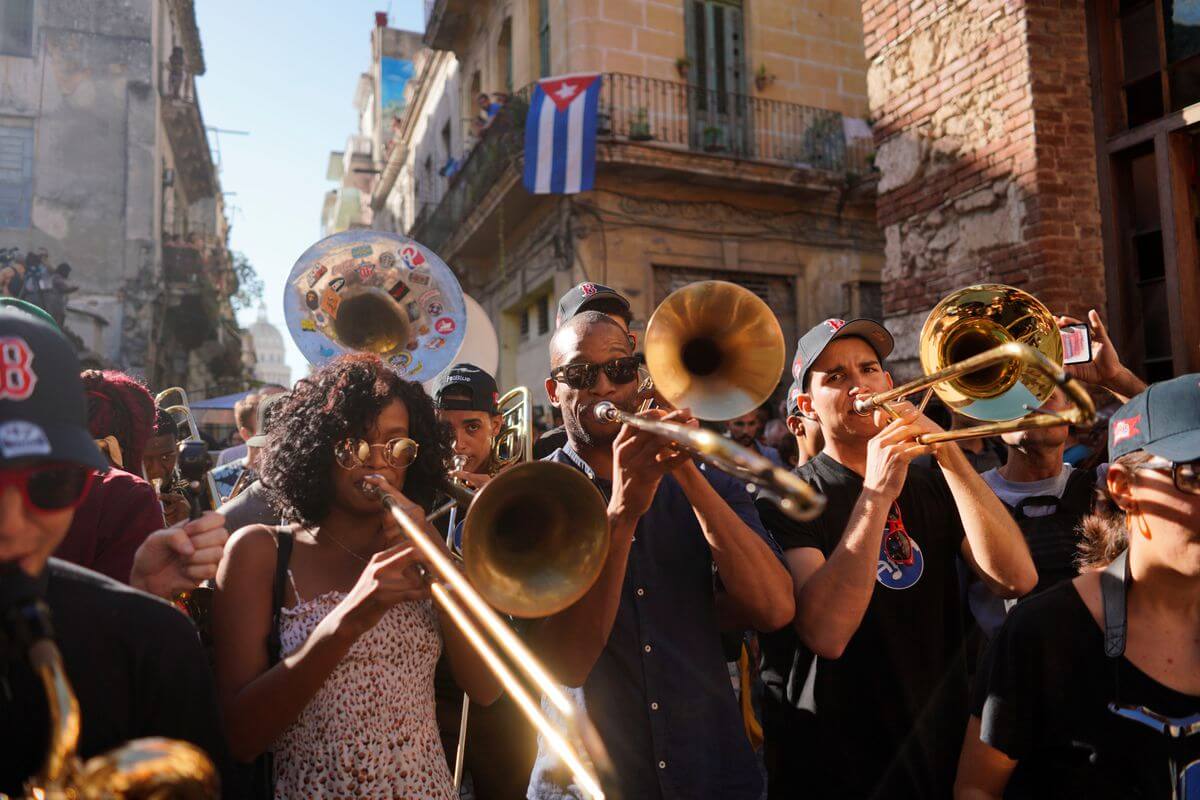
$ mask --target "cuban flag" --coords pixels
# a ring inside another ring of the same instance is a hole
[[[570,194],[590,190],[594,184],[597,114],[602,79],[599,72],[544,78],[534,88],[526,123],[523,185],[531,194]]]

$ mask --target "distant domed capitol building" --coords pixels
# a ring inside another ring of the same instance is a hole
[[[247,349],[252,349],[256,360],[253,369],[255,379],[263,383],[276,384],[290,388],[292,384],[290,367],[285,363],[285,352],[283,334],[267,320],[265,305],[260,305],[258,319],[247,330],[250,340],[247,344]]]

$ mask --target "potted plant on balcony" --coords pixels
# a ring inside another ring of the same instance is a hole
[[[723,137],[724,132],[722,128],[710,125],[703,130],[704,149],[708,152],[719,152],[724,150]]]
[[[646,107],[638,107],[634,120],[630,122],[629,133],[629,139],[633,141],[647,141],[653,138],[650,129]]]
[[[686,81],[689,79],[692,62],[690,58],[684,56],[676,59],[675,66],[680,78]]]
[[[774,74],[768,73],[765,64],[761,64],[755,75],[755,85],[758,91],[763,91],[775,81],[776,77]]]

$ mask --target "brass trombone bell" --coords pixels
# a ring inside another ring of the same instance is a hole
[[[893,414],[890,403],[931,388],[952,411],[984,421],[980,426],[917,437],[920,443],[927,444],[996,435],[1008,432],[1070,424],[1089,426],[1095,419],[1094,403],[1084,388],[1063,370],[1061,335],[1051,312],[1029,293],[1005,285],[985,284],[960,289],[943,299],[931,312],[922,329],[919,347],[924,376],[884,392],[855,399],[854,408],[862,415],[881,407]],[[1057,387],[1062,389],[1074,407],[1060,413],[1037,412]]]
[[[647,366],[657,392],[675,408],[688,408],[698,419],[729,420],[753,410],[767,400],[778,385],[786,362],[785,345],[781,326],[766,303],[747,289],[725,281],[699,281],[672,292],[654,312],[646,328],[644,348]]]
[[[609,544],[606,505],[598,490],[579,470],[548,462],[528,462],[506,469],[476,493],[467,513],[463,533],[463,557],[471,584],[495,608],[514,617],[533,618],[554,615],[581,599],[595,581],[606,560]]]
[[[1061,335],[1051,312],[1031,294],[1013,287],[995,284],[985,284],[961,289],[947,296],[932,310],[922,329],[919,346],[922,369],[928,375],[1009,342],[1017,342],[1040,352],[1057,365],[1063,362]],[[1018,359],[1007,359],[934,385],[934,390],[949,409],[972,418],[987,421],[1001,421],[1022,417],[1047,401],[1057,385],[1051,376]]]

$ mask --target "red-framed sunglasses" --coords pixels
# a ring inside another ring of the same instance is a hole
[[[27,508],[35,512],[49,512],[76,508],[86,495],[94,476],[93,469],[75,464],[51,463],[12,469],[0,469],[0,490],[9,485],[17,487]]]

